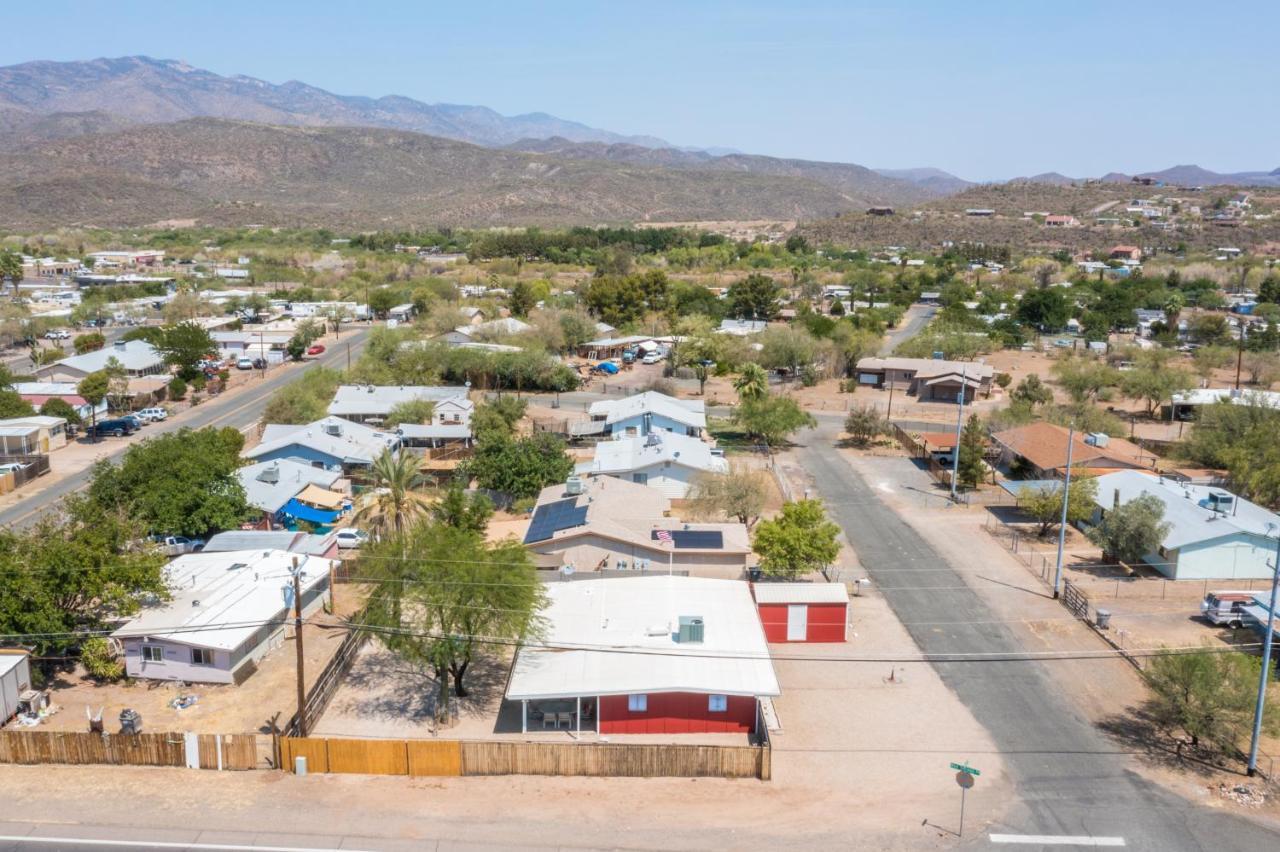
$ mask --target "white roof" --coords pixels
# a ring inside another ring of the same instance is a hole
[[[589,414],[593,419],[604,417],[607,423],[614,423],[647,413],[658,414],[691,427],[706,428],[705,405],[703,401],[678,399],[656,391],[648,391],[618,400],[602,400],[591,404]]]
[[[21,395],[50,396],[78,395],[77,383],[73,382],[18,382],[13,385],[14,390]]]
[[[848,591],[842,583],[807,583],[791,582],[789,583],[757,583],[752,587],[756,603],[774,604],[793,603],[848,603]]]
[[[1199,388],[1172,395],[1172,402],[1176,404],[1197,406],[1202,405],[1211,405],[1220,401],[1227,401],[1237,405],[1252,405],[1273,408],[1280,408],[1280,392],[1257,390],[1248,390],[1240,391],[1230,388]]]
[[[0,653],[0,675],[6,674],[18,667],[22,662],[28,658],[29,654],[25,651],[18,652],[7,649]]]
[[[592,340],[582,344],[582,347],[604,347],[608,348],[655,341],[655,337],[640,335],[630,335],[630,336],[603,338]]]
[[[994,374],[994,367],[980,362],[963,362],[921,358],[887,357],[869,357],[858,360],[856,370],[880,370],[889,369],[915,372],[919,377],[934,376],[953,372],[958,373],[964,372],[968,377],[991,378]]]
[[[48,415],[32,415],[28,416],[0,420],[0,426],[27,426],[41,428],[52,428],[61,425],[66,425],[67,422],[65,418]]]
[[[118,342],[95,351],[62,359],[51,365],[41,368],[40,372],[48,371],[51,366],[61,366],[89,373],[104,369],[111,358],[118,360],[127,371],[138,371],[147,369],[163,364],[163,358],[150,343],[142,340],[132,340],[125,342]]]
[[[417,439],[437,438],[456,439],[462,439],[471,437],[471,428],[469,423],[453,424],[430,423],[424,424],[413,424],[405,423],[396,427],[396,431],[404,438]]]
[[[743,336],[761,332],[767,327],[767,322],[763,320],[724,319],[717,330],[717,332]]]
[[[511,317],[503,317],[484,322],[469,328],[474,332],[482,332],[492,334],[504,334],[513,335],[523,333],[532,329],[531,325],[521,320]]]
[[[365,415],[384,416],[401,403],[421,400],[435,402],[466,395],[465,387],[433,386],[402,386],[344,385],[338,388],[327,412],[335,416]]]
[[[172,593],[171,600],[149,607],[113,633],[113,637],[155,637],[190,645],[231,651],[240,647],[268,622],[283,618],[285,608],[284,587],[290,583],[292,559],[298,558],[303,575],[301,583],[303,594],[327,582],[332,560],[277,550],[253,550],[190,554],[179,557],[165,567],[165,577]]]
[[[398,436],[337,417],[330,416],[310,424],[269,424],[263,430],[262,441],[258,446],[244,453],[247,458],[256,458],[293,445],[302,445],[346,462],[370,464],[386,449],[393,449],[399,442]]]
[[[1165,511],[1163,520],[1171,525],[1163,546],[1173,549],[1241,533],[1263,536],[1280,534],[1280,516],[1234,494],[1234,507],[1225,513],[1208,508],[1209,494],[1231,494],[1219,488],[1185,484],[1138,471],[1119,471],[1097,477],[1096,504],[1105,511],[1113,507],[1117,490],[1122,506],[1144,494],[1154,495],[1164,503]],[[1269,531],[1268,524],[1275,527]]]
[[[638,470],[658,463],[669,462],[700,471],[723,473],[728,471],[728,464],[724,457],[712,455],[710,445],[696,437],[656,430],[645,436],[626,436],[598,443],[592,460],[579,468],[581,472],[610,474]]]
[[[318,468],[288,459],[278,459],[254,464],[236,470],[236,475],[243,486],[248,504],[267,512],[278,512],[289,500],[311,484],[328,488],[343,475],[339,472]]]
[[[685,692],[747,696],[774,696],[780,693],[760,621],[747,584],[742,581],[673,576],[578,580],[548,584],[549,606],[542,612],[548,623],[546,639],[520,649],[505,694],[512,700],[671,692]],[[681,616],[700,616],[704,622],[704,641],[696,644],[680,644],[673,639]]]

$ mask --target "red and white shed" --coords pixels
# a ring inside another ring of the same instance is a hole
[[[842,583],[755,583],[753,593],[767,641],[774,643],[791,642],[832,643],[843,642],[847,640],[848,591]]]

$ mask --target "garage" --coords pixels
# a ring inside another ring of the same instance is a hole
[[[842,583],[753,583],[753,593],[767,641],[772,643],[795,642],[822,643],[835,643],[847,641],[848,592]]]

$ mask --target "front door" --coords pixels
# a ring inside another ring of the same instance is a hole
[[[788,606],[787,635],[787,641],[797,641],[804,642],[807,638],[807,604],[793,604]]]

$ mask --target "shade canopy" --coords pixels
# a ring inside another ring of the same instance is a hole
[[[306,505],[295,498],[288,501],[283,508],[282,512],[296,519],[306,521],[310,523],[326,525],[332,524],[336,520],[340,512],[321,509]]]
[[[314,484],[310,484],[292,499],[320,508],[332,510],[339,510],[344,504],[347,498],[343,494],[329,490]]]

